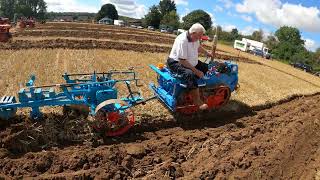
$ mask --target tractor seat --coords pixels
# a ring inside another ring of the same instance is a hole
[[[180,81],[179,85],[182,87],[187,88],[187,83],[185,82],[183,82],[185,81],[181,79],[182,77],[182,76],[172,72],[172,71],[169,70],[171,74],[172,77]],[[202,87],[206,86],[206,81],[205,83],[204,79],[198,79],[197,83],[198,85],[198,87]]]

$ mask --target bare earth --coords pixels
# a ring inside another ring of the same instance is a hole
[[[246,95],[237,94],[240,100],[233,99],[221,110],[192,117],[187,117],[178,121],[172,117],[164,107],[157,103],[136,108],[137,125],[123,136],[114,138],[102,138],[91,131],[89,121],[81,116],[70,116],[62,115],[61,108],[47,108],[43,121],[31,122],[26,111],[21,109],[11,125],[0,122],[0,179],[102,179],[207,179],[313,179],[320,180],[320,93],[308,96],[296,96],[299,94],[317,92],[318,80],[303,73],[272,61],[251,60],[250,55],[241,56],[230,47],[224,49],[219,46],[216,58],[240,62],[241,88],[246,90]],[[0,44],[0,49],[3,53],[2,72],[13,80],[19,76],[14,68],[15,64],[22,65],[20,74],[33,69],[26,65],[29,61],[17,61],[30,54],[29,49],[35,48],[34,53],[43,48],[52,49],[90,49],[134,51],[153,54],[169,52],[175,36],[151,31],[90,24],[70,23],[49,23],[33,29],[19,30],[14,31],[14,38],[10,42]],[[61,68],[67,69],[67,63],[59,59],[60,51],[44,52],[34,61],[54,55],[53,64],[64,64]],[[141,55],[136,59],[145,59],[150,63],[155,63],[157,59],[163,60],[162,56]],[[2,80],[2,92],[12,88],[17,84]],[[106,52],[99,51],[96,60],[113,58]],[[268,101],[257,107],[247,102],[267,101],[262,97],[268,97],[275,101]],[[8,49],[29,51],[22,55],[18,52],[6,55]],[[81,51],[74,51],[66,55],[80,54],[65,61],[81,57]],[[137,54],[124,55],[124,60],[131,60],[130,56],[137,56]],[[46,63],[40,64],[43,69],[48,68]],[[277,92],[277,99],[270,96]],[[121,56],[115,51],[111,52],[116,56]],[[83,55],[92,56],[91,52]],[[150,114],[151,109],[156,113]],[[278,76],[275,81],[274,76]],[[281,103],[276,103],[280,99]]]
[[[137,178],[150,179],[172,179],[176,178],[187,179],[225,179],[229,178],[254,179],[310,179],[319,178],[320,165],[320,134],[319,130],[320,124],[320,95],[305,97],[300,97],[285,103],[266,109],[258,111],[253,111],[240,103],[237,111],[229,112],[220,111],[208,114],[202,117],[185,119],[181,122],[177,122],[173,119],[158,117],[141,117],[141,124],[135,127],[122,137],[106,139],[104,143],[100,141],[93,143],[77,142],[60,144],[59,148],[54,146],[41,151],[35,148],[32,152],[15,149],[12,140],[17,136],[19,126],[15,125],[2,130],[0,134],[1,141],[0,158],[0,172],[2,177],[36,177],[40,179],[73,178],[133,179]]]

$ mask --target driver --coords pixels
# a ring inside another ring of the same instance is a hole
[[[208,57],[212,57],[212,54],[201,46],[199,41],[205,32],[204,27],[199,23],[194,23],[189,30],[177,36],[175,40],[171,51],[168,59],[167,60],[167,64],[169,68],[172,72],[177,74],[181,76],[183,80],[187,83],[187,88],[191,89],[190,93],[193,95],[195,104],[200,107],[198,109],[204,110],[208,109],[208,105],[203,102],[200,97],[199,86],[198,88],[197,80],[205,75],[208,70],[208,64],[198,60],[199,52],[205,53]]]

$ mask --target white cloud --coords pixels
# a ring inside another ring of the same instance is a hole
[[[188,6],[188,0],[172,0],[174,1],[176,5],[183,5]]]
[[[183,22],[182,18],[188,14],[190,13],[190,9],[189,8],[185,8],[183,13],[181,14],[180,18],[180,22]]]
[[[227,14],[228,16],[233,17],[238,17],[238,15],[237,14],[230,11],[228,11]]]
[[[224,9],[220,6],[216,5],[214,8],[214,11],[217,12],[222,12],[223,10]]]
[[[208,13],[210,15],[212,23],[212,26],[215,26],[216,25],[215,20],[216,22],[215,18],[212,13],[211,13],[207,11],[205,12]]]
[[[233,0],[217,0],[223,3],[225,8],[229,9],[230,8],[235,5],[234,4],[232,1]]]
[[[147,7],[144,5],[138,4],[134,1],[136,0],[101,0],[102,4],[106,4],[109,3],[115,5],[119,15],[124,16],[135,18],[142,18],[147,12]]]
[[[310,51],[311,51],[315,52],[318,46],[317,45],[315,41],[310,39],[306,39],[302,38],[305,40],[305,48],[306,48]]]
[[[55,12],[91,12],[95,13],[98,12],[99,8],[100,7],[90,6],[89,6],[85,4],[81,4],[79,1],[80,0],[45,0],[46,4],[47,2],[48,9],[47,7],[48,12],[54,11]]]
[[[252,22],[252,20],[251,16],[243,15],[239,16],[244,20],[248,22]]]
[[[229,32],[233,31],[231,30],[235,28],[237,27],[234,25],[227,24],[229,25],[223,25],[221,26],[223,31]]]
[[[240,30],[240,33],[243,35],[251,35],[254,31],[258,31],[259,29],[251,27],[252,26],[247,26],[242,30]]]
[[[291,26],[311,32],[320,32],[320,10],[316,7],[305,7],[300,4],[299,5],[293,4],[288,3],[282,4],[280,0],[267,0],[263,1],[259,0],[244,0],[241,4],[237,4],[236,7],[237,12],[244,13],[255,14],[258,20],[266,24],[270,24],[278,27],[286,25]]]

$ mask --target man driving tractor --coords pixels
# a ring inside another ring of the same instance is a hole
[[[197,24],[193,24],[189,30],[177,36],[175,40],[171,51],[168,59],[167,60],[167,64],[169,68],[172,72],[177,74],[181,76],[182,80],[184,80],[187,84],[187,88],[190,88],[192,90],[190,92],[195,99],[195,103],[199,108],[200,110],[204,110],[208,109],[208,105],[201,100],[197,80],[205,75],[208,70],[208,64],[198,60],[199,52],[205,53],[207,56],[212,57],[212,54],[201,46],[199,41],[205,32],[205,28],[199,23],[195,23]]]

